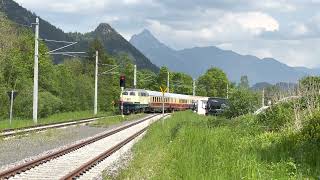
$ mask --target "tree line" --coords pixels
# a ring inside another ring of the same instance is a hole
[[[117,111],[117,105],[120,96],[119,75],[125,75],[127,88],[133,87],[134,62],[125,54],[121,54],[111,56],[105,52],[102,43],[97,39],[90,43],[87,55],[87,58],[65,58],[64,62],[57,65],[53,64],[52,57],[45,53],[49,51],[45,43],[40,43],[39,72],[39,117],[45,117],[52,114],[63,112],[93,110],[95,52],[99,50],[99,86],[98,93],[99,97],[98,106],[100,111]],[[7,118],[9,111],[9,99],[7,92],[13,90],[17,91],[18,95],[15,100],[14,111],[16,117],[29,118],[32,116],[33,73],[34,38],[33,33],[30,29],[22,28],[2,17],[0,19],[0,112],[0,118]],[[208,69],[205,73],[196,80],[196,95],[200,96],[215,97],[227,97],[227,87],[229,87],[230,96],[239,87],[245,86],[244,89],[247,89],[248,84],[238,86],[234,83],[230,83],[226,75],[222,70],[213,67]],[[163,87],[167,86],[168,71],[168,67],[161,67],[160,72],[156,73],[146,69],[138,69],[137,80],[137,88],[159,91],[161,86]],[[170,88],[170,92],[175,93],[192,95],[193,91],[193,78],[185,73],[177,72],[169,72]]]

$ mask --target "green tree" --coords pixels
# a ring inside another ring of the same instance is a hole
[[[168,74],[169,70],[167,67],[161,67],[160,70],[160,72],[159,72],[157,80],[158,90],[159,91],[160,86],[163,87],[167,87]],[[170,78],[171,76],[169,77],[169,81],[171,80]]]
[[[261,94],[257,92],[254,92],[250,90],[241,88],[237,88],[239,89],[234,89],[230,92],[229,99],[229,107],[227,111],[226,110],[226,115],[229,117],[235,117],[246,114],[255,112],[261,105]]]
[[[159,88],[157,84],[157,74],[149,70],[142,70],[137,72],[137,88],[142,89],[152,90],[159,91]]]
[[[171,75],[170,90],[172,92],[180,94],[189,94],[191,95],[193,91],[193,78],[190,76],[184,73],[179,73],[181,72],[176,73],[172,72]]]
[[[210,68],[204,75],[200,76],[197,82],[197,85],[196,94],[200,96],[217,97],[226,97],[227,88],[227,84],[229,83],[226,75],[221,69],[215,68]]]
[[[243,89],[249,89],[250,87],[249,83],[248,76],[244,75],[245,76],[241,76],[240,80],[239,87]]]

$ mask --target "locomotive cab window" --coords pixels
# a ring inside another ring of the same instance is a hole
[[[141,92],[140,95],[141,96],[145,97],[146,95],[147,97],[147,94],[143,92]]]
[[[130,92],[130,96],[135,96],[135,92]]]

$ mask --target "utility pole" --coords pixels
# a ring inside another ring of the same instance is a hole
[[[12,124],[13,114],[13,106],[14,96],[14,92],[12,89],[11,93],[10,104],[10,126]]]
[[[120,94],[121,98],[121,115],[123,119],[124,117],[124,109],[123,96],[124,87],[121,87],[121,96]]]
[[[229,99],[229,83],[227,83],[227,99]]]
[[[94,115],[97,115],[98,107],[97,105],[98,101],[98,51],[96,51],[96,57],[95,72],[95,89],[94,104]]]
[[[137,86],[137,75],[136,77],[137,73],[137,67],[138,66],[134,65],[134,87],[136,90]]]
[[[263,87],[262,94],[262,107],[266,106],[265,105],[264,103],[265,99],[265,89]]]
[[[168,70],[167,75],[167,92],[170,93],[170,73]]]
[[[37,124],[38,118],[38,67],[39,49],[39,19],[37,16],[35,26],[35,45],[34,62],[34,81],[33,98],[33,120],[35,124]]]
[[[193,80],[193,96],[197,95],[196,94],[195,89],[196,91],[196,82],[197,81]]]
[[[166,93],[163,93],[162,98],[162,117],[164,117],[164,103],[165,99],[164,94]]]

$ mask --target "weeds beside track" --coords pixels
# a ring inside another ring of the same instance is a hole
[[[153,124],[144,139],[138,143],[134,149],[134,159],[126,170],[120,173],[118,179],[293,179],[316,178],[320,176],[320,150],[306,140],[299,138],[299,133],[284,131],[274,132],[265,130],[262,125],[257,122],[254,116],[250,115],[244,116],[234,119],[229,119],[213,117],[205,117],[196,115],[190,112],[184,112],[175,114],[163,124],[160,122]]]

